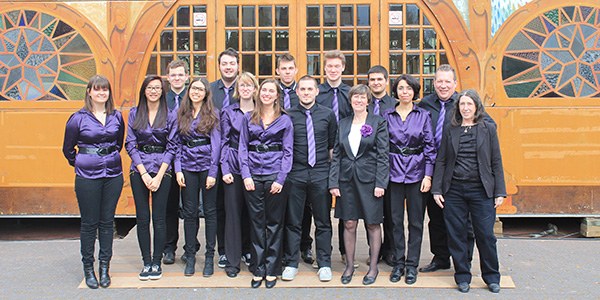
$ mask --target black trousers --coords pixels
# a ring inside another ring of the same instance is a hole
[[[391,228],[387,228],[392,237],[389,242],[391,246],[390,252],[396,257],[396,264],[402,267],[412,268],[416,269],[419,264],[422,240],[425,208],[425,202],[420,191],[421,182],[406,184],[390,182],[386,194],[384,203],[385,207],[384,211],[387,215],[385,217],[391,224]],[[409,221],[408,230],[409,234],[408,241],[408,248],[406,242],[404,221],[405,203]]]
[[[80,248],[83,264],[93,264],[94,258],[96,235],[98,232],[99,248],[100,246],[98,258],[103,261],[110,261],[112,257],[113,233],[113,226],[115,211],[123,186],[123,176],[111,177],[95,179],[89,179],[76,175],[74,187],[79,207],[81,217]]]
[[[252,244],[251,253],[252,257],[250,269],[255,277],[274,276],[281,275],[282,241],[288,190],[289,190],[286,184],[279,194],[270,194],[271,186],[275,179],[277,174],[270,175],[252,175],[255,187],[255,191],[245,191],[245,197],[249,212],[251,227],[251,238]]]
[[[168,197],[166,213],[166,241],[165,246],[164,253],[176,251],[179,237],[179,228],[180,206],[180,186],[173,179],[169,193]]]
[[[150,210],[150,191],[145,185],[138,172],[130,171],[130,181],[136,209],[137,233],[139,245],[141,252],[144,265],[156,264],[160,265],[162,260],[163,253],[166,237],[166,208],[173,174],[169,171],[164,175],[159,188],[156,192],[152,192],[152,213]],[[154,234],[154,239],[153,244],[154,252],[151,252],[150,219],[152,219]],[[150,173],[151,176],[157,176],[153,173]]]
[[[428,225],[430,241],[430,250],[434,255],[432,262],[445,266],[450,266],[450,253],[448,249],[448,244],[446,228],[443,211],[437,204],[433,198],[433,195],[429,192],[423,194],[423,196],[426,200],[427,212],[430,220]]]
[[[218,254],[222,255],[226,253],[225,246],[225,237],[226,215],[224,195],[224,186],[225,184],[222,180],[222,173],[219,167],[217,178],[216,178],[218,183],[216,187],[217,189],[216,200],[217,222],[217,238]]]
[[[496,214],[494,206],[494,199],[488,198],[482,184],[478,183],[460,182],[452,181],[449,191],[444,197],[445,203],[443,211],[448,231],[448,243],[454,266],[456,283],[466,282],[470,283],[472,276],[470,270],[469,256],[468,225],[467,219],[470,213],[472,221],[475,237],[480,256],[482,278],[486,284],[499,283],[500,279],[499,267],[496,244],[496,238],[493,231]]]
[[[312,249],[312,244],[313,240],[311,236],[311,228],[313,216],[312,212],[312,208],[309,202],[307,201],[304,208],[304,212],[302,222],[302,231],[300,247],[301,251],[307,252]],[[329,194],[328,190],[326,194]]]
[[[286,215],[284,255],[284,259],[287,263],[287,266],[298,267],[300,256],[300,250],[302,231],[302,225],[306,212],[305,208],[307,203],[312,207],[312,212],[315,222],[316,257],[319,267],[331,267],[331,256],[332,248],[331,244],[332,234],[332,228],[330,216],[331,208],[331,197],[328,191],[328,187],[326,179],[304,182],[288,178],[286,184],[289,188],[289,192]]]
[[[242,177],[236,174],[232,174],[234,181],[228,185],[223,182],[225,210],[227,211],[226,215],[225,230],[225,251],[228,262],[225,270],[240,271],[241,258],[242,254],[250,253],[250,223],[248,215],[248,211],[246,203],[244,199],[244,186]]]
[[[210,189],[206,189],[206,180],[208,176],[208,170],[199,172],[192,172],[183,170],[186,186],[182,188],[184,226],[185,244],[184,249],[187,256],[194,256],[199,248],[199,243],[197,238],[199,227],[198,209],[200,201],[200,192],[202,192],[202,196],[205,219],[205,238],[206,248],[205,257],[214,257],[217,229],[216,198],[217,190],[217,186],[214,186]]]

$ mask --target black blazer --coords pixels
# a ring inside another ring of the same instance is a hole
[[[356,156],[353,155],[349,144],[348,137],[352,124],[353,116],[342,119],[339,124],[338,135],[334,147],[329,176],[329,188],[339,188],[339,181],[350,182],[355,175],[360,182],[367,183],[375,182],[375,186],[386,189],[388,185],[389,177],[389,136],[387,128],[387,122],[383,117],[369,113],[365,122],[366,125],[370,125],[373,129],[373,133],[368,136],[362,136],[358,152]]]
[[[494,125],[483,120],[477,124],[477,156],[480,178],[488,197],[493,198],[506,196],[506,190],[503,169],[501,154],[496,128]],[[446,194],[450,187],[458,151],[460,134],[463,129],[459,126],[448,125],[444,130],[441,145],[437,157],[435,165],[432,187],[432,194]]]

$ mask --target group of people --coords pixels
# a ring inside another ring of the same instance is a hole
[[[174,264],[178,233],[179,209],[184,222],[184,275],[194,276],[198,250],[199,213],[205,218],[205,250],[203,276],[213,276],[216,250],[219,255],[218,263],[229,277],[237,277],[242,262],[246,263],[253,276],[250,286],[273,288],[279,275],[284,280],[294,280],[300,260],[313,264],[321,281],[331,281],[332,231],[330,212],[335,196],[335,217],[340,219],[340,253],[346,265],[341,277],[343,285],[351,282],[356,267],[355,255],[358,220],[364,220],[369,246],[369,268],[362,281],[364,285],[375,283],[379,272],[377,264],[381,259],[393,266],[389,281],[415,284],[418,273],[450,268],[450,256],[454,263],[456,282],[460,291],[468,293],[471,280],[470,263],[474,235],[481,258],[482,277],[492,292],[499,292],[500,275],[494,233],[495,209],[506,195],[500,150],[495,124],[485,111],[482,101],[473,89],[457,93],[456,71],[449,65],[439,66],[434,79],[435,93],[417,102],[421,86],[416,78],[407,74],[399,76],[391,86],[391,96],[386,92],[389,81],[387,69],[376,65],[368,71],[368,83],[351,87],[341,82],[346,58],[338,49],[324,54],[325,82],[321,84],[308,74],[295,81],[298,69],[294,57],[286,53],[278,57],[276,70],[281,80],[267,79],[259,83],[254,74],[239,71],[239,54],[231,48],[220,53],[218,60],[221,79],[210,83],[204,77],[190,78],[186,64],[176,59],[168,65],[168,88],[159,75],[147,75],[140,88],[138,105],[130,110],[127,131],[120,112],[114,108],[112,88],[104,76],[95,75],[86,88],[85,106],[67,121],[63,151],[76,173],[75,190],[81,213],[81,251],[86,284],[91,288],[110,286],[109,264],[112,254],[112,225],[117,202],[123,185],[120,151],[124,144],[131,159],[130,179],[136,210],[138,240],[143,262],[139,280],[158,279],[162,277],[162,263]],[[418,270],[426,206],[430,219],[431,249],[434,255],[432,263]],[[98,280],[93,266],[96,231],[100,246]],[[311,252],[310,223],[314,218],[316,262]],[[409,237],[405,238],[404,215],[407,211]],[[153,238],[149,227],[152,218]]]

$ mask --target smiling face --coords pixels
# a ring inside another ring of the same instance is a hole
[[[409,103],[413,101],[414,95],[414,91],[412,87],[404,80],[402,80],[398,83],[397,88],[397,94],[401,103]]]
[[[149,82],[145,90],[145,94],[148,101],[149,102],[157,102],[159,101],[163,91],[162,90],[162,84],[161,80],[157,79]]]
[[[369,102],[368,95],[364,94],[353,94],[350,100],[355,115],[356,114],[357,114],[365,112],[367,108],[367,106]]]
[[[384,96],[386,92],[386,88],[388,83],[388,81],[382,73],[372,73],[368,75],[368,85],[370,89],[372,94],[377,98],[380,98]]]
[[[299,102],[306,108],[310,108],[315,102],[315,100],[319,92],[318,88],[315,81],[311,79],[306,79],[298,82],[296,92],[299,98]]]
[[[472,123],[474,120],[475,115],[477,108],[475,103],[473,99],[467,96],[462,96],[459,100],[459,109],[464,122],[467,121],[467,123]]]
[[[454,78],[454,73],[451,71],[438,71],[435,76],[434,84],[435,90],[439,98],[443,101],[450,99],[455,92],[457,86],[457,82]]]
[[[265,107],[273,106],[275,102],[279,95],[278,96],[278,91],[277,87],[274,83],[270,82],[268,82],[263,84],[259,92],[259,96],[260,100]]]
[[[339,80],[340,79],[345,68],[344,64],[343,64],[341,59],[337,58],[330,58],[325,61],[325,71],[327,79],[330,82],[335,82]]]
[[[240,100],[251,100],[256,90],[256,87],[253,82],[242,82],[242,80],[238,80],[237,84],[239,96],[240,96]]]
[[[287,86],[290,86],[293,82],[298,71],[294,61],[281,61],[279,66],[276,70],[276,72],[280,77],[280,79],[281,83]]]
[[[224,55],[220,57],[219,67],[222,79],[226,81],[231,81],[235,80],[235,79],[238,74],[238,70],[239,66],[237,61],[235,57],[233,56],[228,55]]]
[[[204,100],[206,96],[206,88],[202,82],[198,80],[192,83],[189,88],[189,97],[193,104],[194,103],[198,103]]]
[[[110,94],[108,87],[103,87],[95,86],[87,90],[89,95],[92,102],[92,103],[96,104],[105,105],[109,98]]]

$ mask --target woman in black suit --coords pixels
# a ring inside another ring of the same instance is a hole
[[[496,207],[502,204],[506,192],[500,147],[495,126],[483,120],[485,110],[479,95],[474,90],[468,89],[461,93],[454,103],[453,117],[449,126],[444,131],[435,166],[432,193],[437,204],[443,208],[445,222],[448,229],[448,242],[455,269],[455,278],[459,291],[466,293],[470,288],[471,276],[467,245],[467,225],[468,215],[471,215],[477,246],[479,250],[482,276],[490,291],[496,293],[500,291],[500,277],[495,236],[493,230],[496,214]]]
[[[370,248],[370,257],[379,257],[379,252],[381,245],[381,224],[383,220],[383,196],[389,180],[389,140],[387,124],[384,118],[368,112],[367,107],[371,99],[371,94],[369,89],[366,85],[360,84],[351,89],[348,95],[354,112],[352,116],[340,120],[338,134],[334,148],[330,172],[329,186],[331,194],[336,197],[336,204],[335,217],[344,221],[344,237],[346,252],[346,268],[341,278],[342,283],[346,284],[351,281],[354,271],[354,261],[356,238],[356,228],[359,219],[363,219],[367,226]],[[378,274],[377,259],[371,259],[369,266],[369,270],[363,279],[363,284],[368,285],[374,283]]]

